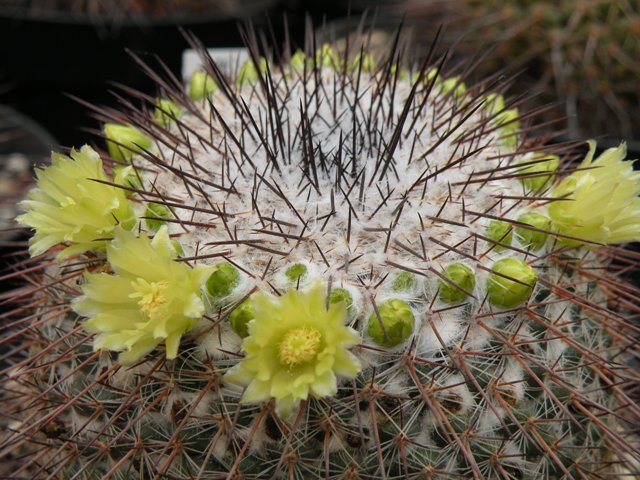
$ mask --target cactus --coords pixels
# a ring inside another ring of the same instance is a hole
[[[637,384],[637,328],[627,311],[638,311],[638,294],[621,276],[637,265],[637,256],[615,244],[640,240],[640,178],[630,174],[622,146],[594,159],[593,149],[579,168],[568,166],[574,155],[566,146],[544,147],[524,128],[501,115],[502,91],[488,98],[482,85],[467,86],[459,76],[450,82],[434,49],[420,65],[404,62],[405,38],[400,34],[394,47],[376,64],[356,60],[367,55],[366,36],[353,38],[346,52],[298,51],[296,66],[258,57],[256,42],[249,42],[253,67],[244,67],[243,79],[227,78],[207,59],[216,88],[190,99],[187,86],[161,92],[182,112],[163,123],[154,118],[155,98],[144,96],[146,107],[105,117],[126,119],[126,132],[148,141],[120,142],[105,129],[106,145],[128,146],[102,153],[104,170],[85,180],[113,190],[137,216],[134,228],[107,214],[115,207],[105,205],[103,238],[75,238],[76,223],[60,226],[55,243],[31,250],[37,256],[16,267],[31,286],[15,294],[0,343],[9,353],[2,379],[2,465],[10,478],[88,479],[345,478],[380,479],[550,479],[627,478],[638,475],[639,443],[634,429],[640,414],[632,390]],[[52,222],[83,198],[86,192],[55,190],[50,167],[43,169],[34,198],[50,193],[48,208],[26,212],[19,220],[41,237]],[[522,171],[532,152],[562,157],[561,170]],[[509,241],[486,234],[496,222],[508,225]],[[134,172],[138,184],[125,181],[122,162]],[[546,180],[532,189],[526,183],[539,171]],[[98,158],[90,147],[82,147],[83,156]],[[316,62],[325,56],[337,62]]]

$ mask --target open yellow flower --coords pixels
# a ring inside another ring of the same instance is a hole
[[[623,142],[616,148],[611,148],[602,153],[597,159],[593,160],[596,145],[595,141],[589,141],[589,152],[580,166],[579,170],[564,178],[554,191],[552,196],[562,199],[549,204],[548,211],[555,230],[562,234],[593,242],[605,244],[615,244],[640,240],[640,172],[633,172],[633,161],[625,162],[626,146]],[[581,242],[561,239],[565,244],[576,245]]]
[[[90,318],[81,325],[91,333],[95,333],[94,350],[103,349],[122,352],[118,360],[124,364],[136,362],[164,341],[166,345],[166,355],[169,360],[176,357],[181,336],[192,329],[205,312],[200,288],[211,269],[208,265],[192,267],[174,260],[176,253],[167,232],[167,228],[163,225],[152,240],[146,237],[137,237],[132,233],[123,229],[116,229],[114,240],[107,246],[107,259],[115,274],[85,274],[86,283],[81,287],[84,295],[73,302],[73,309],[81,315]]]
[[[254,318],[249,324],[249,335],[243,341],[242,348],[246,354],[244,359],[224,376],[227,381],[247,387],[241,401],[245,403],[257,403],[275,398],[277,415],[286,416],[310,395],[316,398],[331,396],[337,393],[337,377],[353,378],[362,369],[357,359],[347,350],[361,339],[356,331],[344,325],[347,318],[347,308],[344,302],[330,304],[326,309],[326,291],[319,282],[306,291],[291,290],[277,298],[261,293],[251,296],[254,310]]]
[[[28,212],[18,217],[17,222],[36,230],[31,240],[29,251],[32,256],[40,255],[55,245],[66,243],[71,245],[58,254],[58,259],[63,259],[90,250],[102,249],[113,234],[115,226],[119,224],[131,229],[135,223],[135,219],[131,202],[127,199],[125,190],[93,180],[110,181],[105,173],[99,156],[90,146],[83,146],[80,151],[72,150],[70,156],[52,152],[52,164],[46,168],[37,170],[37,187],[30,192],[28,199],[23,203],[28,208]],[[123,170],[115,179],[115,183],[122,183],[122,175],[129,173]]]

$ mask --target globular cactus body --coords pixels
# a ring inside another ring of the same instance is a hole
[[[636,177],[620,195],[629,197],[627,209],[603,211],[601,224],[570,229],[583,212],[572,208],[554,214],[547,206],[573,197],[554,198],[555,172],[530,168],[555,153],[570,156],[560,148],[532,155],[541,149],[513,116],[494,111],[496,97],[476,94],[456,79],[452,87],[435,69],[399,67],[402,48],[396,46],[380,65],[362,59],[367,47],[338,55],[325,48],[294,55],[298,62],[279,67],[256,56],[235,84],[212,65],[195,98],[163,82],[163,102],[151,98],[141,111],[102,112],[107,119],[127,124],[142,136],[106,134],[119,181],[99,181],[127,194],[140,222],[133,228],[110,216],[90,252],[85,238],[77,258],[55,261],[48,253],[24,270],[37,292],[20,310],[25,317],[14,323],[15,360],[3,381],[8,431],[1,445],[6,458],[27,457],[10,468],[15,478],[341,478],[611,479],[637,470],[638,448],[631,427],[639,412],[629,390],[638,375],[627,363],[637,333],[623,312],[638,303],[633,289],[608,269],[612,259],[634,265],[632,254],[604,244],[635,240],[638,222]],[[54,191],[46,201],[64,208],[78,199],[57,198]],[[36,223],[33,214],[20,220],[38,231],[52,226]],[[626,168],[618,149],[606,158]],[[495,222],[504,222],[508,230],[497,237]],[[75,158],[94,158],[87,146]],[[594,173],[590,189],[604,181]]]

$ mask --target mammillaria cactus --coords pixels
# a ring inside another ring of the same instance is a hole
[[[34,288],[18,297],[2,342],[12,352],[2,380],[4,436],[0,445],[12,478],[87,479],[347,478],[378,479],[539,479],[622,478],[639,474],[636,426],[640,410],[633,397],[639,374],[630,361],[637,352],[637,329],[627,311],[637,312],[637,291],[619,275],[636,266],[637,256],[613,244],[640,239],[639,178],[631,174],[622,146],[593,160],[593,149],[580,167],[570,166],[571,152],[564,146],[542,147],[501,95],[442,74],[442,62],[432,49],[424,62],[412,66],[402,58],[406,49],[401,34],[386,58],[375,65],[358,36],[345,53],[313,45],[280,64],[258,57],[256,43],[249,43],[252,61],[229,79],[209,59],[190,87],[159,78],[160,100],[140,95],[144,105],[124,112],[101,110],[109,155],[86,146],[39,172],[39,184],[19,221],[35,230],[31,258],[20,271]],[[86,183],[95,187],[91,223],[92,239],[74,233],[87,232],[85,215],[70,215],[87,197]],[[87,160],[96,168],[73,188],[55,169],[74,171]],[[38,243],[44,234],[58,242]]]

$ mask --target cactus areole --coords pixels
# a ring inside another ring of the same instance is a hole
[[[108,119],[100,152],[85,146],[67,156],[55,152],[52,165],[44,168],[18,222],[33,230],[30,259],[17,267],[28,285],[14,296],[0,343],[11,366],[3,370],[0,453],[7,478],[88,479],[311,479],[531,479],[638,478],[639,444],[635,428],[640,408],[634,401],[638,330],[628,312],[638,308],[637,292],[623,280],[638,259],[618,244],[640,239],[640,175],[632,173],[623,145],[594,159],[594,145],[581,165],[566,146],[542,146],[529,120],[523,122],[506,92],[487,93],[487,84],[466,81],[460,69],[448,71],[434,48],[415,64],[403,57],[409,48],[404,35],[382,56],[369,52],[368,35],[353,34],[344,51],[328,44],[284,54],[284,58],[259,57],[257,41],[248,45],[252,60],[227,77],[208,58],[192,83],[180,87],[152,72],[160,88],[155,99],[142,94],[121,113],[98,110]]]

